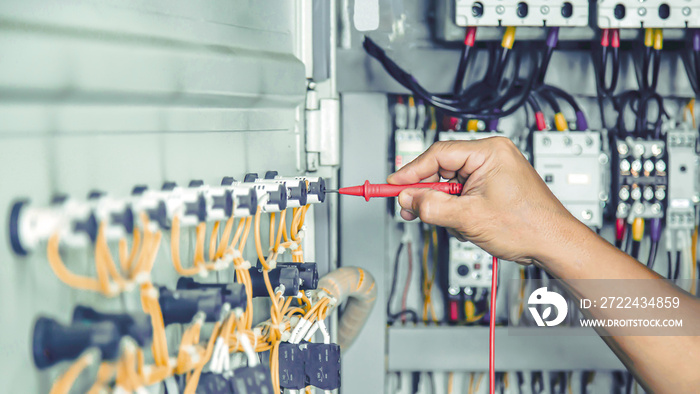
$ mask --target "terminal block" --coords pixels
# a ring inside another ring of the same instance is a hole
[[[470,242],[460,242],[457,238],[449,238],[448,291],[452,296],[458,295],[462,289],[471,288],[488,288],[491,284],[491,280],[492,256],[487,253],[477,246]]]
[[[309,384],[323,390],[334,390],[339,388],[341,383],[340,380],[340,346],[336,344],[308,343],[308,358],[305,365],[306,374]]]
[[[233,371],[233,375],[230,379],[232,391],[228,391],[228,393],[232,392],[238,394],[270,394],[274,393],[270,378],[270,370],[262,364],[252,367],[242,367]]]
[[[287,189],[283,184],[275,182],[258,182],[258,175],[254,173],[247,173],[244,179],[244,183],[252,183],[257,195],[258,205],[262,212],[279,212],[286,209],[288,206],[288,201],[289,197]]]
[[[599,28],[695,28],[700,27],[700,2],[689,0],[597,0],[597,23]]]
[[[666,145],[668,153],[668,181],[666,223],[668,229],[679,230],[692,230],[695,225],[695,206],[700,200],[697,183],[698,177],[698,157],[696,153],[697,132],[689,129],[668,130]]]
[[[607,174],[609,174],[609,157],[603,152],[602,147],[601,133],[596,131],[576,132],[540,131],[533,134],[533,161],[534,167],[555,195],[570,212],[579,220],[590,227],[601,228],[603,223],[603,205],[608,199]]]
[[[613,190],[616,201],[616,218],[626,218],[630,216],[646,219],[663,218],[667,200],[668,188],[668,180],[666,146],[664,140],[647,140],[629,138],[622,140],[617,140],[613,164],[613,170],[617,173],[613,178]]]
[[[588,26],[589,18],[589,0],[502,0],[498,1],[488,0],[455,0],[455,23],[459,26],[471,26],[496,27],[501,26],[558,27],[583,27]]]
[[[305,365],[308,358],[307,343],[294,344],[287,342],[281,342],[279,348],[279,373],[280,387],[292,390],[300,390],[308,386],[305,370]]]

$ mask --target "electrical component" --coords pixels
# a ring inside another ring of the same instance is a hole
[[[394,141],[395,151],[395,160],[394,164],[395,172],[419,156],[427,149],[423,130],[417,130],[399,129],[395,131]],[[394,203],[394,219],[400,222],[404,222],[400,214],[401,208],[397,199]],[[400,117],[399,110],[399,104],[397,104],[396,113],[397,122]]]
[[[44,369],[64,360],[71,360],[76,358],[87,349],[94,347],[100,349],[102,360],[115,360],[119,354],[119,346],[122,336],[117,325],[110,321],[103,321],[94,323],[74,322],[69,325],[62,325],[52,318],[41,317],[36,320],[33,333],[32,346],[34,361],[37,368]]]
[[[279,212],[287,208],[288,200],[289,197],[287,189],[283,184],[275,182],[260,182],[257,174],[253,173],[245,174],[244,183],[254,183],[254,187],[258,195],[257,198],[262,212]]]
[[[176,323],[184,324],[190,323],[197,313],[203,313],[205,317],[205,321],[211,322],[219,320],[226,297],[222,289],[216,288],[182,289],[170,290],[166,287],[159,287],[159,302],[163,317],[163,321],[165,325]]]
[[[665,142],[661,140],[645,140],[629,138],[625,139],[618,139],[615,144],[613,167],[616,173],[613,177],[613,196],[616,202],[616,218],[626,218],[630,216],[646,219],[663,217],[667,199],[667,192],[668,178]]]
[[[457,238],[450,237],[449,245],[448,283],[449,287],[448,292],[452,295],[457,295],[461,289],[472,288],[488,288],[491,281],[491,256],[480,248],[470,242],[460,242]]]
[[[340,346],[336,344],[316,343],[308,343],[308,357],[305,364],[305,371],[309,384],[320,389],[327,390],[334,390],[340,388]]]
[[[251,367],[245,367],[239,368],[233,371],[233,375],[230,379],[233,392],[237,394],[270,394],[274,393],[270,379],[270,370],[262,364],[258,364],[257,366]]]
[[[316,263],[277,263],[277,268],[289,267],[296,268],[299,273],[300,285],[299,287],[301,291],[313,290],[317,288],[318,283],[319,279],[318,271]]]
[[[587,0],[530,0],[526,1],[518,0],[508,0],[494,1],[482,0],[478,1],[470,0],[455,0],[455,21],[458,26],[488,26],[497,27],[504,26],[561,27],[588,26],[589,16],[589,4]]]
[[[268,274],[272,289],[281,288],[285,297],[293,296],[297,296],[300,289],[301,282],[299,270],[292,264],[288,266],[278,267],[270,270]],[[249,270],[252,287],[252,291],[253,297],[268,297],[269,295],[265,282],[262,268],[250,268]]]
[[[287,208],[297,208],[306,205],[308,197],[307,196],[308,189],[305,181],[301,179],[289,178],[279,178],[277,171],[268,171],[265,175],[264,179],[256,179],[255,182],[260,183],[270,182],[283,185],[287,191]]]
[[[121,336],[128,336],[135,340],[139,346],[146,346],[151,340],[153,333],[150,317],[141,313],[136,314],[118,313],[101,313],[89,307],[83,306],[76,306],[74,310],[72,320],[74,324],[90,324],[104,322],[110,322],[114,324],[119,331]]]
[[[668,130],[666,136],[666,144],[668,155],[668,165],[666,171],[668,175],[668,188],[667,193],[668,204],[666,216],[666,227],[671,230],[692,230],[695,225],[695,206],[700,200],[700,196],[697,188],[698,172],[698,157],[695,151],[697,139],[697,131],[686,129],[679,129],[675,130]]]
[[[555,132],[535,132],[533,136],[533,157],[534,167],[555,195],[574,216],[588,226],[599,228],[603,226],[603,211],[602,204],[608,200],[607,188],[605,181],[607,177],[609,158],[602,150],[601,133],[596,131],[576,132]]]
[[[307,342],[297,344],[293,344],[288,342],[281,342],[279,349],[279,369],[280,385],[282,388],[300,390],[308,386],[306,375],[305,365],[309,355],[307,349]]]
[[[680,0],[648,0],[644,1],[634,0],[597,0],[597,23],[599,28],[693,28],[700,27],[700,3],[696,1]]]
[[[180,290],[214,289],[219,291],[223,298],[223,302],[229,304],[231,308],[240,308],[245,309],[247,299],[244,286],[238,283],[197,283],[194,279],[186,277],[182,277],[178,280],[176,288]]]

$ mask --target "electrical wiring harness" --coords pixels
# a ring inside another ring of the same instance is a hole
[[[75,361],[54,383],[52,394],[68,393],[85,371],[100,363],[89,393],[140,391],[155,384],[173,385],[173,377],[183,376],[181,391],[194,394],[202,378],[207,382],[219,376],[234,388],[249,384],[251,390],[280,391],[280,348],[292,344],[307,344],[318,331],[323,337],[323,343],[307,345],[311,354],[325,354],[337,347],[337,357],[322,362],[321,369],[337,372],[337,379],[320,379],[315,370],[319,365],[303,364],[308,370],[302,389],[314,385],[324,390],[333,390],[340,384],[339,353],[351,344],[369,313],[376,298],[374,279],[363,270],[346,267],[330,273],[319,282],[315,265],[305,263],[302,245],[306,234],[305,219],[311,202],[322,202],[325,196],[306,200],[291,209],[291,216],[278,202],[276,211],[270,212],[269,202],[281,188],[304,187],[302,194],[290,192],[291,197],[326,191],[322,179],[296,178],[288,185],[278,178],[244,186],[256,196],[254,214],[235,220],[236,205],[228,207],[226,217],[216,216],[209,231],[205,221],[219,199],[207,209],[204,191],[191,200],[183,198],[179,209],[171,193],[158,193],[161,203],[133,203],[129,206],[161,206],[160,212],[140,211],[128,239],[123,232],[118,232],[118,264],[113,257],[106,233],[110,223],[104,219],[97,224],[94,246],[95,278],[73,273],[64,263],[59,252],[60,235],[68,232],[61,223],[71,223],[71,213],[56,207],[49,209],[29,209],[16,217],[18,227],[27,216],[35,220],[42,217],[62,217],[53,222],[51,231],[43,229],[37,234],[27,233],[39,239],[48,232],[47,251],[49,263],[58,278],[72,288],[99,293],[107,297],[139,291],[143,319],[131,313],[111,315],[77,307],[73,322],[66,327],[48,318],[39,318],[34,333],[34,351],[37,367],[46,368],[64,360]],[[182,277],[175,291],[153,284],[151,274],[155,266],[163,231],[170,232],[172,268]],[[345,301],[347,305],[339,329],[339,345],[333,345],[325,320],[333,309]],[[252,300],[257,287],[270,299],[269,319],[253,326],[254,305]],[[179,250],[182,226],[193,228],[195,235],[191,264],[184,264]],[[222,271],[229,268],[235,272],[236,283],[199,283],[187,277],[196,276],[206,277],[212,271]],[[168,325],[182,325],[183,332],[174,354],[169,349]],[[251,230],[259,269],[243,257]],[[270,218],[268,249],[263,248],[261,222],[267,207]],[[296,287],[292,294],[286,289],[280,270],[293,271]],[[204,202],[202,211],[187,206],[188,201]],[[269,351],[269,362],[260,364],[259,354]],[[260,269],[261,281],[251,279],[251,271]],[[277,263],[288,254],[291,262]],[[198,221],[186,216],[192,210]],[[226,199],[225,193],[216,196]],[[317,184],[314,192],[311,183]]]

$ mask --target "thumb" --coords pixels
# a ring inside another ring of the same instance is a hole
[[[425,223],[445,227],[455,228],[459,226],[459,217],[462,210],[462,197],[452,195],[431,189],[425,188],[411,188],[403,190],[399,195],[399,203],[403,209],[409,210],[412,214],[418,217]]]

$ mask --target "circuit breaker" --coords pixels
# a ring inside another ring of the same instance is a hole
[[[692,0],[597,0],[597,23],[599,28],[689,28],[700,27],[700,2]]]
[[[395,131],[395,170],[397,170],[413,160],[421,154],[427,149],[424,136],[424,132],[422,130],[400,129]],[[394,217],[399,221],[403,221],[399,213],[401,209],[398,203],[398,199],[395,199],[395,213]]]
[[[565,27],[588,26],[589,4],[587,0],[554,1],[550,0],[531,0],[527,1],[517,0],[487,1],[456,0],[456,25],[461,26],[530,26],[534,27],[553,26]]]
[[[491,274],[492,256],[487,253],[471,242],[461,242],[455,238],[450,238],[449,243],[449,249],[450,253],[448,270],[449,286],[455,293],[460,289],[476,287],[477,288],[486,288],[490,286],[491,282]]]
[[[682,230],[692,230],[695,224],[694,219],[695,212],[694,207],[700,200],[697,187],[698,173],[698,157],[696,153],[697,132],[689,129],[681,129],[677,130],[668,130],[667,135],[668,167],[668,203],[666,224],[669,229]]]
[[[618,140],[616,144],[614,168],[617,174],[613,179],[613,193],[617,200],[616,217],[625,218],[631,215],[646,219],[655,218],[663,218],[667,197],[667,190],[668,180],[666,150],[665,142],[661,140],[644,140],[628,138],[624,140]]]
[[[608,172],[609,158],[601,149],[601,133],[596,131],[585,132],[535,132],[533,139],[533,155],[534,167],[555,195],[570,212],[579,220],[590,227],[600,228],[603,223],[603,203],[608,200],[606,176]]]

